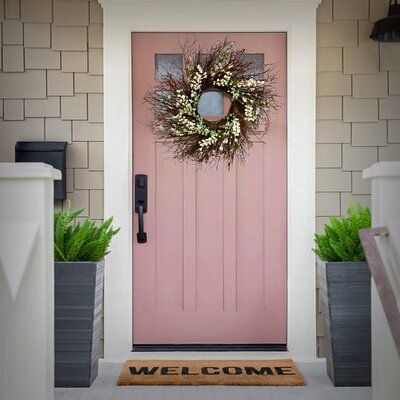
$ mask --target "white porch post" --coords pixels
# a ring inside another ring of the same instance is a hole
[[[53,251],[53,179],[61,179],[61,172],[48,165],[40,163],[19,163],[15,164],[0,164],[0,398],[6,400],[49,400],[53,399],[54,375],[54,270]]]
[[[371,179],[372,195],[372,227],[386,227],[389,231],[389,236],[376,239],[391,285],[397,297],[397,301],[400,302],[400,206],[400,162],[380,162],[365,170],[363,174],[364,179]],[[390,328],[375,284],[372,279],[371,301],[372,345],[372,378],[373,400],[398,400],[400,391],[400,357],[392,336]]]

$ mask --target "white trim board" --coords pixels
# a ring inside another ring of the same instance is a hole
[[[315,220],[315,106],[316,10],[319,0],[246,0],[154,0],[99,0],[104,9],[104,201],[105,216],[114,215],[115,225],[121,227],[121,232],[113,240],[110,254],[107,259],[105,275],[104,357],[106,361],[121,361],[131,357],[132,337],[132,123],[131,60],[131,32],[140,31],[181,32],[287,32],[288,60],[287,148],[288,166],[288,351],[280,354],[285,357],[291,357],[298,361],[316,360],[315,263],[312,250]]]

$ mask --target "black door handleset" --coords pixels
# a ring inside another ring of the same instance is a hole
[[[138,224],[137,243],[147,243],[147,234],[144,230],[144,214],[147,213],[147,196],[148,180],[148,176],[143,174],[135,175],[135,211],[138,215]]]

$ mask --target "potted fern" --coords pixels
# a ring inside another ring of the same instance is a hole
[[[63,211],[55,212],[54,219],[55,288],[55,387],[89,387],[97,376],[100,350],[100,334],[102,314],[104,265],[104,258],[107,253],[111,239],[119,231],[112,228],[112,218],[108,219],[98,226],[87,218],[81,223],[74,221],[83,210],[70,211],[69,206]]]
[[[335,218],[330,218],[330,224],[325,225],[324,234],[315,235],[316,249],[320,291],[320,299],[325,331],[327,373],[335,386],[371,386],[371,322],[370,289],[370,274],[358,233],[360,229],[371,227],[371,217],[369,209],[358,203],[349,208],[347,217]]]

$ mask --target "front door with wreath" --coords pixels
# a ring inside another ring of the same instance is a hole
[[[141,197],[135,206],[133,244],[133,345],[261,344],[266,345],[286,345],[287,317],[286,234],[287,230],[286,183],[286,33],[133,33],[132,37],[133,161],[136,194],[147,194],[146,209],[140,206]]]

